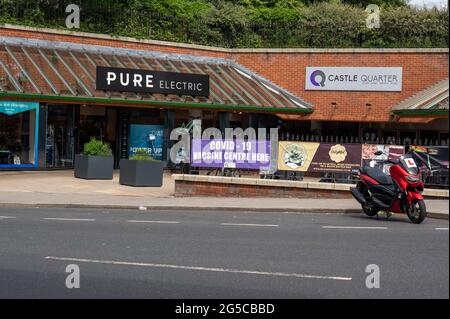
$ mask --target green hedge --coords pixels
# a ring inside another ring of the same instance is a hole
[[[169,0],[162,1],[157,0],[81,0],[81,31],[133,37],[226,47],[314,47],[318,48],[345,47],[448,47],[448,10],[432,9],[428,10],[411,8],[403,4],[403,0],[388,1],[380,0],[373,1],[343,0],[316,1],[312,0]],[[0,23],[7,23],[64,29],[65,13],[63,8],[75,0],[0,0]],[[365,22],[367,14],[364,10],[366,3],[375,3],[381,5],[381,25],[379,29],[367,29]]]

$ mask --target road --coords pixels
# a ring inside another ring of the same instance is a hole
[[[0,298],[421,298],[449,298],[449,244],[448,221],[428,219],[421,225],[411,224],[403,215],[379,220],[361,215],[269,213],[162,211],[139,211],[38,208],[0,208]],[[366,266],[375,263],[380,269],[380,288],[367,289],[366,284]],[[66,266],[70,264],[78,265],[80,272],[80,288],[66,289]]]

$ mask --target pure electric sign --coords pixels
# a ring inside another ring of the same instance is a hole
[[[306,67],[305,86],[305,90],[344,91],[401,91],[402,87],[402,67]]]
[[[209,97],[209,76],[204,74],[195,74],[157,71],[133,69],[105,67],[97,66],[96,71],[96,90],[133,92],[154,93]]]

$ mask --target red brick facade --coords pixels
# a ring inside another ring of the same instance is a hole
[[[349,189],[346,189],[346,184],[335,184],[343,187],[336,189],[324,187],[324,185],[334,185],[327,183],[318,183],[321,187],[295,187],[287,185],[258,185],[246,183],[229,182],[219,181],[221,182],[194,180],[196,175],[191,175],[192,180],[175,179],[175,197],[195,197],[199,196],[214,197],[227,197],[266,198],[322,198],[345,199],[353,198]],[[448,198],[448,192],[446,195],[443,190],[427,189],[424,195],[426,199]],[[265,180],[268,181],[283,182],[280,180]],[[290,182],[293,183],[302,183],[300,182]]]
[[[316,111],[306,118],[314,120],[366,121],[389,121],[390,109],[401,101],[447,77],[448,77],[449,58],[448,53],[312,53],[308,54],[302,53],[241,54],[232,55],[234,59],[258,73],[313,104]],[[382,66],[386,67],[393,66],[403,66],[403,88],[401,92],[377,92],[309,91],[304,90],[305,82],[305,70],[306,66]],[[336,106],[331,106],[332,102],[336,102]],[[370,103],[372,107],[365,106]]]
[[[110,37],[84,34],[72,35],[66,32],[35,30],[0,26],[0,36],[9,36],[68,42],[83,43],[87,45],[99,45],[178,53],[234,59],[239,63],[307,101],[314,105],[315,111],[311,114],[300,118],[307,120],[347,121],[370,122],[386,122],[390,120],[392,106],[443,79],[448,77],[449,59],[448,50],[438,49],[410,50],[406,49],[390,50],[369,50],[365,49],[345,50],[332,49],[328,50],[295,50],[234,50],[174,44],[155,41],[143,41],[128,39],[114,39]],[[403,66],[403,88],[401,92],[354,92],[332,91],[305,91],[305,66]]]
[[[352,198],[351,192],[347,191],[321,189],[313,189],[289,187],[271,186],[245,185],[241,184],[221,183],[199,182],[181,181],[177,180],[175,184],[175,196],[182,197],[200,196],[225,197],[262,197],[266,198],[270,197],[277,198],[333,198],[337,199]]]

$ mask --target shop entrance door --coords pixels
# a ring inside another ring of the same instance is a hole
[[[79,153],[83,153],[84,144],[88,142],[91,138],[95,138],[109,144],[112,151],[112,155],[117,158],[116,144],[117,134],[117,108],[112,107],[84,105],[79,107],[78,134],[77,150]]]
[[[75,138],[74,133],[74,121],[75,107],[71,105],[49,105],[48,108],[47,119],[46,146],[46,166],[52,168],[73,168]]]
[[[100,140],[104,140],[106,133],[106,107],[102,106],[90,106],[82,105],[81,107],[80,105],[79,122],[78,143],[80,152],[82,152],[84,144],[88,142],[91,138],[95,138]]]

